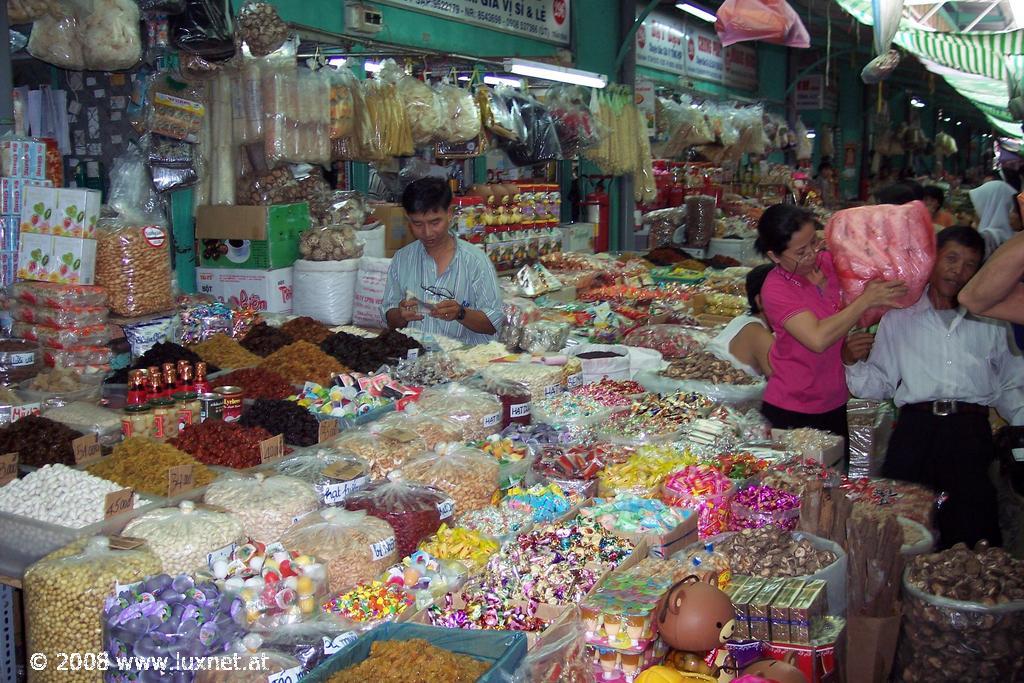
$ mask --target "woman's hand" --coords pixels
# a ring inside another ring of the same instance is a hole
[[[853,333],[847,337],[844,343],[842,351],[842,359],[845,364],[850,365],[856,362],[867,359],[873,346],[875,335],[868,333]]]
[[[891,281],[871,280],[856,301],[863,305],[865,309],[874,307],[897,308],[903,307],[896,301],[907,294],[908,289],[904,281],[900,280]]]

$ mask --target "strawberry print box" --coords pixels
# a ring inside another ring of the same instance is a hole
[[[21,233],[49,234],[57,237],[94,238],[101,205],[101,193],[97,190],[36,187],[25,187],[23,191],[21,217]]]

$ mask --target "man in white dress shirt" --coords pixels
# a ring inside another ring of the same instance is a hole
[[[847,381],[852,394],[865,399],[893,399],[900,410],[898,423],[890,441],[883,476],[925,484],[949,495],[937,514],[941,548],[963,541],[971,545],[983,538],[996,545],[1001,542],[995,491],[986,471],[996,452],[988,419],[990,405],[1012,424],[1024,424],[1024,359],[1011,353],[1006,324],[985,318],[977,318],[958,305],[956,296],[981,265],[985,249],[984,239],[970,227],[955,226],[939,232],[937,260],[924,295],[911,307],[887,312],[882,319],[869,357],[847,366]]]

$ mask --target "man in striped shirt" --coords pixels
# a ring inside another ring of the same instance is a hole
[[[995,490],[988,476],[988,467],[996,454],[989,421],[989,407],[995,407],[1010,424],[1024,424],[1024,359],[1011,352],[1006,324],[973,316],[957,304],[957,295],[984,260],[985,242],[977,232],[965,226],[955,226],[939,232],[937,258],[926,291],[914,306],[885,313],[868,357],[846,367],[847,382],[853,396],[872,399],[894,399],[900,412],[883,467],[883,476],[925,484],[950,496],[937,514],[942,548],[961,542],[972,544],[983,538],[998,546],[1000,540]]]
[[[411,183],[403,193],[402,203],[407,215],[410,229],[417,241],[399,250],[391,261],[380,312],[390,329],[409,327],[475,344],[489,342],[500,328],[502,317],[501,293],[493,265],[483,250],[457,238],[450,232],[452,193],[444,179],[427,177]]]

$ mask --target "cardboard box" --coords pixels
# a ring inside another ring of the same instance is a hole
[[[814,619],[823,615],[826,610],[827,599],[826,595],[827,583],[823,580],[806,581],[801,592],[794,600],[790,608],[790,629],[791,635],[790,642],[798,644],[809,644],[811,640],[811,624]]]
[[[785,642],[792,642],[791,633],[791,607],[798,598],[804,587],[804,581],[800,579],[789,579],[770,606],[770,632],[772,641]]]
[[[820,463],[827,467],[833,467],[842,466],[845,454],[845,446],[843,437],[837,435],[833,435],[831,445],[824,449],[815,449],[802,452],[801,457],[804,459],[810,459]],[[774,441],[780,442],[788,430],[773,429],[771,433]]]
[[[832,683],[838,679],[835,645],[843,636],[846,624],[843,618],[828,617],[828,618],[816,620],[812,632],[811,645],[770,642],[765,644],[762,655],[773,659],[787,661],[800,669],[808,683]]]
[[[564,224],[559,227],[562,237],[562,252],[569,252],[594,253],[593,241],[596,230],[595,224],[591,223],[575,223],[573,224]]]
[[[385,227],[385,257],[391,258],[396,251],[416,240],[409,229],[406,213],[400,204],[374,204],[372,208],[374,216]]]
[[[732,595],[732,600],[736,616],[736,624],[733,639],[738,640],[745,640],[751,638],[749,612],[750,614],[750,603],[763,587],[766,580],[755,577],[744,577],[733,577],[734,581],[744,580],[742,584]]]
[[[23,191],[23,201],[21,213],[21,231],[25,233],[48,234],[80,238],[94,238],[101,207],[101,193],[96,190],[26,186]]]
[[[204,268],[199,266],[196,270],[198,292],[213,296],[219,300],[236,307],[275,313],[292,313],[292,267],[266,271],[239,269]]]
[[[97,244],[95,239],[77,237],[53,236],[51,251],[51,274],[50,281],[62,284],[71,284],[90,285],[94,284],[94,278]]]
[[[198,207],[196,221],[197,256],[200,266],[207,268],[274,270],[290,267],[298,257],[299,234],[311,225],[308,205],[304,203],[269,206],[244,206],[230,205]]]
[[[52,236],[47,234],[27,233],[22,231],[19,237],[18,262],[17,276],[21,279],[28,280],[49,281],[49,275],[53,266],[52,259]]]
[[[770,636],[770,624],[771,616],[770,607],[786,583],[786,579],[769,579],[762,588],[750,601],[748,611],[748,617],[750,625],[750,635],[751,639],[767,641]]]

